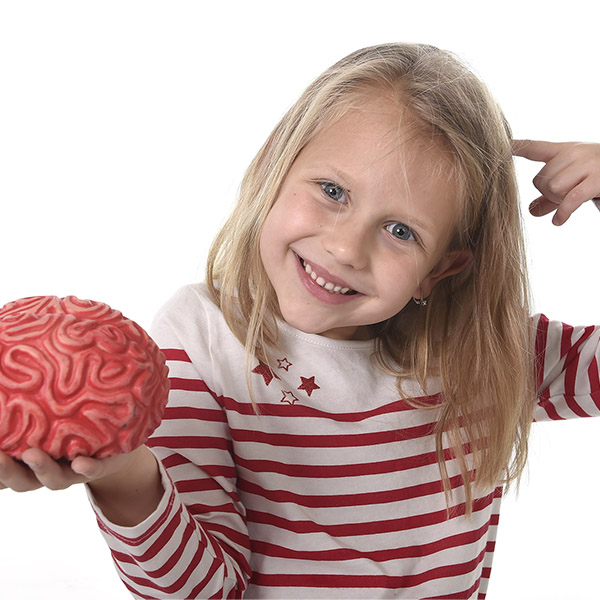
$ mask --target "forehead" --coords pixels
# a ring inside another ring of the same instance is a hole
[[[339,117],[321,127],[298,156],[301,162],[308,163],[337,162],[345,164],[358,177],[364,174],[378,174],[377,182],[385,182],[385,176],[398,182],[409,179],[415,184],[427,185],[434,179],[443,179],[446,186],[450,183],[450,176],[453,171],[451,156],[440,136],[436,136],[428,126],[413,115],[408,109],[397,102],[385,99],[369,99],[358,108],[351,108]]]

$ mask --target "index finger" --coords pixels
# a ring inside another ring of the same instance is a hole
[[[512,140],[512,151],[513,155],[523,157],[533,161],[544,162],[550,161],[560,150],[560,143],[535,140]]]

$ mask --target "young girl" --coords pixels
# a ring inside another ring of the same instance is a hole
[[[517,480],[525,465],[531,421],[600,414],[599,329],[571,327],[529,315],[527,279],[512,154],[547,163],[534,181],[543,195],[529,208],[536,215],[554,212],[553,222],[559,226],[584,202],[600,195],[600,145],[514,142],[501,112],[481,82],[448,53],[426,45],[392,44],[358,50],[319,76],[278,124],[245,174],[237,207],[215,240],[207,267],[207,283],[183,287],[158,315],[152,332],[170,362],[172,391],[164,420],[147,444],[128,455],[99,460],[78,456],[68,468],[33,448],[23,454],[24,465],[0,455],[0,485],[18,490],[60,488],[84,481],[123,582],[137,598],[484,598],[490,573],[503,486]]]

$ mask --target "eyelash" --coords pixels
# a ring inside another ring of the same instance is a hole
[[[410,227],[402,223],[392,223],[384,227],[395,239],[402,241],[418,242],[417,236]],[[320,181],[318,182],[325,196],[334,202],[341,203],[341,198],[334,198],[327,192],[327,188],[336,188],[341,191],[344,198],[346,195],[346,191],[341,186],[330,181]],[[401,229],[409,234],[410,237],[407,239],[393,234],[395,228]]]

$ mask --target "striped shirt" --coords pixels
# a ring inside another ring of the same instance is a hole
[[[502,494],[501,487],[476,495],[471,519],[465,516],[465,495],[458,465],[445,450],[453,496],[448,508],[438,469],[433,432],[440,395],[434,380],[427,396],[415,383],[409,394],[432,406],[418,409],[398,397],[394,379],[372,365],[373,341],[347,341],[306,334],[280,322],[281,351],[269,367],[256,361],[251,367],[251,383],[258,411],[254,409],[247,389],[244,349],[232,334],[202,284],[181,289],[157,316],[152,333],[168,359],[172,388],[164,420],[147,443],[160,460],[165,493],[156,511],[136,527],[123,527],[110,523],[91,500],[121,579],[136,598],[313,598],[317,599],[424,598],[485,598],[492,562]],[[600,414],[600,384],[598,372],[600,328],[573,328],[536,316],[539,402],[533,418],[538,421]]]

